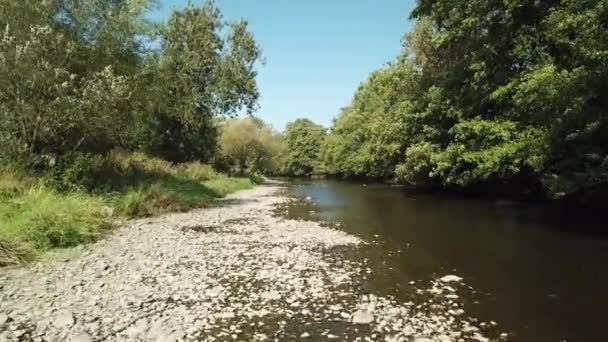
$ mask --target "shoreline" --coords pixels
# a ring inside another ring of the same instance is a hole
[[[291,220],[274,214],[276,207],[293,200],[283,194],[283,184],[273,182],[226,196],[217,207],[130,221],[99,242],[82,247],[82,254],[68,260],[41,261],[25,268],[7,270],[0,278],[0,340],[15,340],[129,341],[133,340],[156,341],[200,340],[205,341],[268,340],[407,341],[488,341],[479,327],[466,317],[456,294],[461,286],[461,279],[452,277],[433,281],[428,289],[420,289],[421,303],[403,303],[393,298],[365,292],[360,285],[361,276],[366,272],[363,261],[350,259],[345,251],[365,247],[365,242],[356,237],[313,221]]]

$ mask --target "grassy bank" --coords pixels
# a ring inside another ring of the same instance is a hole
[[[34,176],[18,171],[5,169],[0,171],[0,266],[32,259],[41,253],[55,247],[70,247],[96,240],[111,227],[117,218],[130,218],[154,216],[166,212],[184,211],[207,206],[215,199],[236,191],[254,187],[256,180],[248,178],[232,178],[214,171],[210,166],[199,163],[176,165],[140,154],[113,153],[102,159],[91,160],[85,157],[71,161],[69,165],[61,165],[51,172]]]

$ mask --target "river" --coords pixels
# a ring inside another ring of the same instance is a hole
[[[606,321],[608,305],[608,236],[600,233],[601,224],[588,217],[584,220],[572,213],[551,206],[502,200],[482,200],[446,195],[412,194],[399,187],[381,184],[366,184],[327,180],[293,181],[289,188],[290,193],[301,199],[288,207],[288,215],[297,218],[316,219],[340,224],[339,228],[372,242],[365,255],[373,272],[367,283],[370,292],[406,297],[413,295],[410,281],[426,281],[445,274],[461,275],[471,288],[465,299],[466,313],[485,321],[496,321],[500,330],[509,333],[509,341],[541,342],[546,341],[590,342],[608,340]]]

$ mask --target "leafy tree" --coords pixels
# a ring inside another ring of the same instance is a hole
[[[318,161],[321,147],[326,136],[326,130],[322,126],[318,125],[307,119],[298,119],[287,124],[286,138],[289,151],[286,162],[285,170],[285,174],[292,176],[310,176],[319,165]]]
[[[459,188],[475,188],[498,185],[516,192],[529,193],[542,185],[548,196],[557,197],[600,188],[608,182],[608,103],[604,95],[608,90],[608,41],[605,33],[608,27],[608,3],[604,0],[577,1],[571,0],[541,2],[528,0],[507,1],[419,0],[412,16],[417,25],[405,36],[403,53],[394,63],[375,72],[360,86],[352,102],[336,119],[321,153],[326,172],[349,177],[355,176],[376,177],[420,185],[440,185]]]
[[[271,174],[277,173],[283,165],[287,147],[283,136],[276,132],[269,126],[259,119],[252,117],[243,117],[245,118],[228,119],[221,124],[220,145],[221,154],[226,157],[233,168],[237,169],[240,174],[248,173],[253,174],[260,172]]]
[[[70,0],[20,1],[0,0],[0,142],[3,146],[0,157],[5,162],[22,161],[31,166],[51,167],[61,160],[84,154],[104,154],[115,148],[152,152],[173,161],[210,160],[218,150],[216,118],[254,111],[258,97],[255,66],[260,57],[260,50],[244,20],[229,24],[223,22],[219,11],[212,1],[198,7],[190,6],[174,12],[168,24],[153,25],[142,17],[151,4],[148,0]]]
[[[123,128],[130,119],[130,106],[129,75],[120,74],[123,64],[120,58],[107,64],[99,61],[99,51],[120,40],[123,53],[136,56],[139,51],[135,36],[140,32],[135,28],[127,29],[127,22],[134,21],[144,8],[144,3],[135,4],[128,1],[116,1],[111,8],[98,1],[36,1],[28,0],[21,2],[2,0],[0,4],[0,26],[2,30],[0,42],[0,140],[5,158],[33,160],[33,156],[51,161],[57,156],[76,151],[103,152],[116,145]],[[78,24],[82,21],[94,23],[93,12],[100,27],[113,26],[119,16],[124,23],[114,25],[122,30],[120,39],[109,36],[89,26]]]
[[[214,155],[216,148],[217,131],[213,119],[218,116],[234,115],[243,108],[250,112],[254,110],[259,96],[255,80],[256,75],[254,65],[260,56],[260,50],[251,34],[247,30],[247,23],[243,21],[229,25],[230,29],[225,39],[222,35],[225,25],[221,19],[221,14],[213,2],[208,2],[201,7],[190,6],[182,10],[174,12],[167,26],[162,32],[162,55],[159,61],[159,82],[164,85],[162,101],[158,110],[157,133],[160,138],[158,152],[169,160],[182,161],[197,159],[208,160]]]

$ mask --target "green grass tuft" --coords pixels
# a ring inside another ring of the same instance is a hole
[[[42,175],[37,179],[16,171],[0,170],[0,266],[28,259],[52,248],[64,248],[94,241],[107,229],[111,227],[113,213],[126,218],[148,217],[167,212],[178,212],[207,206],[215,199],[239,190],[252,188],[260,180],[251,178],[231,178],[217,172],[209,166],[198,162],[176,165],[140,153],[130,154],[116,151],[105,158],[86,156],[79,156],[73,164],[67,163],[49,175]]]
[[[27,256],[56,247],[69,247],[88,242],[94,241],[105,230],[111,227],[111,220],[108,209],[103,200],[83,193],[60,194],[45,187],[35,186],[23,194],[12,198],[0,204],[0,240],[11,249],[20,251],[23,257]]]
[[[221,177],[204,182],[204,185],[210,189],[217,197],[222,197],[230,193],[240,190],[250,189],[254,187],[255,183],[251,179],[247,178],[238,178]]]

